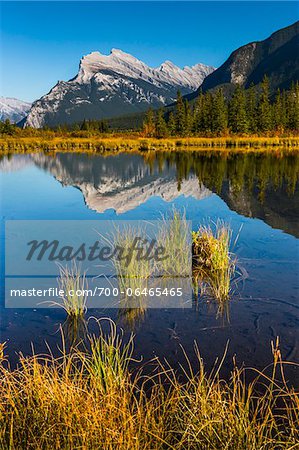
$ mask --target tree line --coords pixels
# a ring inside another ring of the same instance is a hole
[[[19,128],[16,124],[12,123],[7,118],[4,122],[0,122],[0,134],[13,135],[19,134],[21,133],[31,135],[31,134],[38,135],[42,133],[53,133],[62,134],[77,133],[80,138],[81,131],[83,137],[87,132],[94,134],[100,133],[105,133],[109,132],[109,126],[106,120],[89,120],[85,119],[81,122],[70,124],[63,124],[52,127],[45,126],[41,129],[32,129],[29,127],[23,130]]]
[[[172,111],[166,113],[162,108],[156,112],[149,110],[146,115],[143,125],[144,136],[161,138],[171,136],[212,135],[223,136],[231,134],[256,134],[272,132],[283,133],[287,131],[295,132],[299,130],[299,83],[297,82],[292,85],[291,89],[282,91],[278,90],[273,101],[270,96],[269,81],[265,76],[258,91],[255,85],[246,90],[238,84],[230,100],[226,99],[221,88],[214,92],[200,93],[195,102],[191,104],[178,92],[176,104]]]
[[[227,136],[233,134],[238,135],[261,134],[265,135],[269,134],[298,133],[299,129],[299,82],[294,83],[289,90],[278,90],[273,99],[270,94],[268,77],[264,77],[260,87],[252,86],[246,90],[238,84],[230,99],[225,98],[223,90],[219,89],[214,92],[200,93],[194,102],[189,102],[178,92],[176,104],[172,110],[159,109],[158,111],[149,110],[146,114],[143,123],[142,129],[127,130],[127,132],[142,132],[142,136],[162,138],[172,136]],[[51,128],[47,127],[37,130],[29,128],[22,130],[8,120],[0,123],[0,134],[11,135],[40,135],[46,134],[71,135],[75,137],[82,137],[115,132],[114,128],[105,120],[84,120],[79,123],[61,125]]]

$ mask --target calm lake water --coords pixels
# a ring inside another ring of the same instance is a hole
[[[0,160],[1,199],[1,276],[0,341],[8,341],[8,352],[12,361],[16,360],[16,352],[31,353],[31,342],[38,353],[46,350],[45,340],[54,349],[60,341],[59,326],[65,319],[64,311],[57,309],[4,309],[4,221],[24,219],[130,220],[135,219],[154,220],[175,208],[184,209],[195,231],[200,224],[220,218],[231,224],[235,237],[241,231],[234,249],[244,277],[235,296],[231,299],[225,312],[220,315],[216,304],[201,299],[194,301],[191,310],[167,309],[149,310],[133,324],[115,310],[91,310],[89,314],[98,317],[112,317],[128,334],[133,327],[135,334],[135,355],[146,360],[158,355],[176,366],[183,358],[180,345],[184,347],[195,365],[192,349],[196,340],[208,368],[212,366],[217,356],[221,356],[229,340],[228,352],[223,371],[225,377],[231,368],[234,354],[238,363],[262,368],[271,362],[270,342],[279,335],[283,359],[299,361],[299,311],[298,278],[299,157],[291,154],[281,157],[270,154],[214,154],[189,152],[167,153],[122,154],[108,157],[80,154],[60,153],[54,157],[47,154],[11,155]],[[288,377],[292,383],[298,384],[296,370],[289,370]]]

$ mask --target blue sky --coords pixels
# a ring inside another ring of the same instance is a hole
[[[1,2],[1,64],[0,95],[9,96],[31,101],[46,93],[59,80],[68,80],[77,73],[80,58],[85,54],[97,50],[107,55],[111,48],[119,48],[132,54],[152,66],[157,66],[167,58],[180,66],[191,65],[201,62],[219,67],[229,55],[236,48],[251,41],[264,39],[273,32],[298,20],[298,6],[296,2],[277,1],[258,2],[224,2],[82,2],[76,2]]]

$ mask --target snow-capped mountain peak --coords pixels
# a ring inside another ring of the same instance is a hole
[[[112,48],[109,54],[120,58],[125,60],[129,60],[134,61],[132,60],[138,60],[134,56],[121,50],[122,49]]]
[[[12,122],[17,122],[24,118],[27,114],[31,106],[31,103],[26,102],[19,100],[15,98],[7,97],[0,97],[0,121],[4,121],[8,119]]]
[[[100,71],[105,70],[110,70],[120,74],[131,76],[136,72],[136,69],[143,70],[146,68],[145,64],[140,61],[136,58],[118,49],[112,49],[109,55],[104,55],[97,51],[91,53],[81,58],[78,75],[75,77],[74,81],[81,83],[87,82]]]
[[[167,60],[161,64],[158,69],[162,71],[166,69],[166,70],[169,69],[179,69],[179,67],[175,65],[172,61]]]
[[[55,85],[50,92],[34,103],[28,115],[25,126],[40,127],[46,125],[56,125],[60,123],[78,122],[84,119],[98,119],[145,111],[151,106],[155,108],[174,102],[178,89],[184,95],[195,91],[200,85],[205,77],[212,72],[215,68],[201,64],[190,67],[180,68],[170,61],[166,61],[157,68],[152,68],[134,56],[119,49],[113,48],[108,55],[94,51],[82,57],[80,61],[78,74],[67,82],[62,81]]]

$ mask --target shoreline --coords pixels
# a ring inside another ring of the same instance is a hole
[[[274,151],[280,150],[288,152],[291,151],[299,152],[299,137],[211,137],[207,138],[201,137],[173,138],[162,139],[150,138],[145,138],[133,136],[128,138],[116,136],[108,137],[107,136],[101,137],[96,136],[88,137],[67,137],[63,136],[39,137],[27,137],[10,137],[0,138],[0,154],[12,153],[27,153],[39,151],[79,152],[104,153],[126,152],[161,151],[207,151]]]

